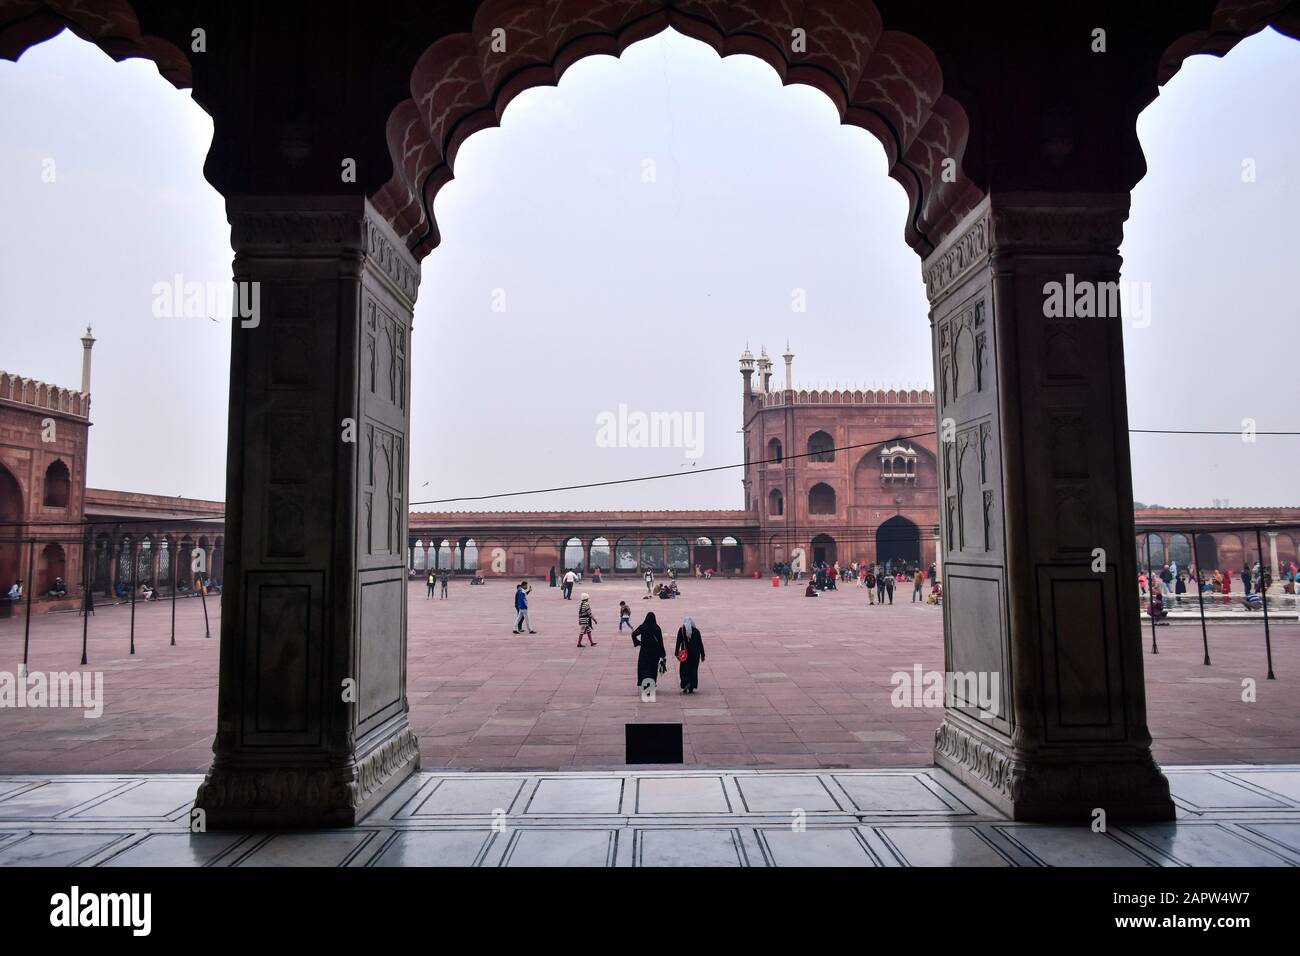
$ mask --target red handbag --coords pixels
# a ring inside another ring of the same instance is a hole
[[[677,654],[676,656],[679,661],[685,663],[689,658],[689,653],[686,647],[683,647]]]

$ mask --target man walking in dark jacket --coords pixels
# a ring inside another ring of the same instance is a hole
[[[516,612],[516,620],[513,633],[518,634],[526,627],[530,634],[536,633],[532,628],[528,613],[528,606],[527,595],[531,592],[531,588],[525,580],[517,586],[515,594],[514,605]]]

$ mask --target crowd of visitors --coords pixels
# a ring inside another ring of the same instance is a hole
[[[1238,596],[1246,609],[1263,609],[1263,594],[1274,584],[1271,569],[1256,562],[1243,564],[1239,571],[1215,568],[1211,573],[1199,570],[1193,565],[1181,568],[1176,560],[1158,568],[1140,569],[1138,579],[1140,599],[1144,599],[1149,617],[1165,624],[1171,607],[1231,605]],[[1279,568],[1283,593],[1294,595],[1300,566],[1293,560]]]
[[[870,604],[893,602],[894,591],[912,584],[912,600],[933,604],[942,603],[942,589],[932,564],[928,571],[915,564],[898,563],[885,566],[855,562],[847,566],[822,563],[812,569],[804,593],[815,598],[822,592],[839,590],[842,583],[851,582],[867,591]],[[667,671],[667,652],[662,630],[653,611],[647,613],[639,625],[633,625],[631,609],[625,599],[618,602],[618,631],[629,629],[633,647],[637,649],[637,687],[644,693],[647,681],[654,683]],[[673,654],[678,663],[678,680],[682,694],[693,694],[699,689],[699,665],[706,660],[701,631],[689,614],[677,631]],[[595,647],[594,632],[598,623],[590,593],[580,593],[577,613],[578,647]],[[529,614],[532,587],[526,579],[515,586],[513,602],[515,618],[512,634],[535,633]],[[646,589],[642,599],[673,599],[682,595],[675,574],[670,570],[665,581],[656,581],[653,571],[645,570],[641,578]],[[581,569],[568,569],[559,575],[553,568],[548,580],[561,589],[561,600],[571,600],[573,586],[582,579]],[[773,570],[779,575],[794,574],[787,566],[777,565]],[[433,595],[433,576],[430,572],[429,597]]]
[[[911,603],[942,604],[942,584],[937,580],[935,567],[932,563],[927,572],[916,563],[888,562],[884,565],[856,561],[846,566],[821,562],[813,565],[804,594],[808,597],[817,597],[820,591],[838,590],[839,584],[851,582],[857,587],[866,588],[869,604],[893,604],[895,590],[902,590],[911,584]],[[774,577],[785,581],[787,585],[791,579],[798,580],[801,574],[786,563],[773,564]]]

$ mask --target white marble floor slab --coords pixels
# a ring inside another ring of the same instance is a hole
[[[1009,822],[959,782],[937,769],[540,772],[426,772],[410,779],[357,828],[279,832],[191,832],[191,800],[202,778],[183,774],[0,775],[0,866],[239,866],[390,866],[519,867],[556,866],[919,866],[1143,866],[1300,866],[1300,766],[1166,767],[1179,808],[1177,823],[1114,825],[1101,834],[1084,827]]]

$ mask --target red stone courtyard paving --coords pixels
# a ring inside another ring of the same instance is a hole
[[[639,581],[588,583],[599,621],[596,648],[575,648],[577,601],[562,602],[559,590],[535,584],[531,603],[536,636],[512,635],[511,585],[500,581],[478,588],[458,579],[448,601],[426,600],[422,583],[410,586],[409,700],[425,768],[505,768],[622,767],[626,721],[681,721],[685,727],[685,760],[699,766],[869,767],[929,764],[939,709],[895,709],[890,703],[892,673],[942,669],[941,617],[937,608],[902,601],[885,608],[867,606],[866,592],[851,586],[811,601],[796,587],[773,589],[766,581],[685,581],[678,601],[642,600]],[[74,710],[0,709],[0,771],[192,771],[206,769],[215,725],[219,600],[209,600],[213,639],[204,641],[200,601],[178,601],[178,646],[168,647],[170,604],[137,605],[137,655],[128,656],[129,607],[101,607],[91,621],[90,668],[105,671],[104,717],[90,721]],[[1160,628],[1160,655],[1144,655],[1155,755],[1165,763],[1300,762],[1300,626],[1280,623],[1272,630],[1277,681],[1265,681],[1263,633],[1260,623],[1211,626],[1212,667],[1202,667],[1199,624]],[[684,698],[675,687],[675,660],[654,703],[642,703],[635,687],[635,649],[617,629],[617,600],[628,599],[637,622],[648,609],[659,615],[669,647],[684,614],[693,614],[708,652],[697,694]],[[33,618],[30,670],[75,670],[80,659],[81,619],[62,612]],[[23,619],[0,620],[0,670],[16,671],[22,655]],[[1242,678],[1257,678],[1259,699],[1251,705],[1240,702]]]

